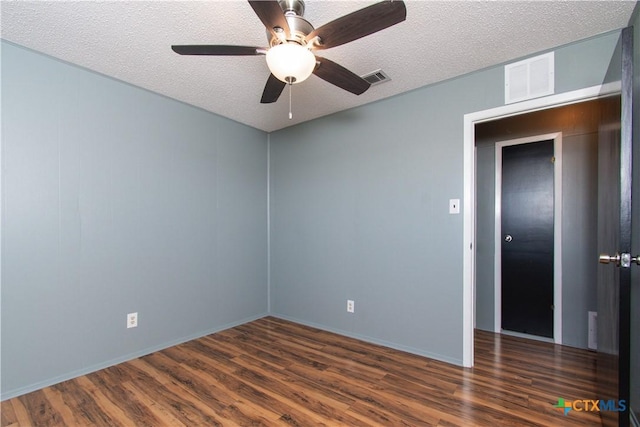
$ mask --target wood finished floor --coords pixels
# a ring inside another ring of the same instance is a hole
[[[274,318],[268,317],[2,402],[1,426],[299,426],[535,426],[557,426],[600,425],[597,413],[572,411],[566,416],[554,405],[560,397],[569,400],[594,398],[595,354],[591,352],[484,332],[476,331],[475,368],[467,369],[352,339]]]

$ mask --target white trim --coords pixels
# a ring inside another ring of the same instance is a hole
[[[501,290],[502,274],[501,251],[501,222],[502,218],[501,205],[502,197],[501,193],[502,183],[502,175],[501,171],[502,159],[502,151],[496,144],[495,151],[495,184],[494,191],[495,195],[494,200],[494,243],[494,320],[494,333],[501,333],[501,303],[502,299]]]
[[[474,315],[473,308],[473,299],[475,284],[475,256],[473,243],[475,238],[475,198],[474,194],[475,182],[475,123],[493,120],[533,111],[595,99],[620,92],[621,82],[615,82],[551,96],[475,112],[464,115],[463,142],[463,204],[464,208],[463,221],[463,333],[463,366],[472,367],[474,363],[474,348],[473,341],[474,337],[473,324]]]
[[[475,245],[473,240],[475,236],[475,202],[473,190],[475,189],[475,136],[474,121],[467,122],[469,115],[465,115],[463,161],[464,180],[463,189],[463,293],[462,321],[463,325],[463,367],[473,367],[474,342],[473,322],[475,318],[473,299],[475,286]]]
[[[502,171],[502,147],[531,143],[546,140],[554,140],[554,214],[554,268],[553,281],[554,291],[553,302],[554,306],[553,341],[557,344],[562,344],[562,230],[561,226],[562,222],[562,132],[544,134],[504,141],[500,141],[495,144],[495,232],[494,239],[495,243],[494,250],[494,332],[502,334],[501,321],[501,244],[502,240],[501,219]]]
[[[267,293],[267,313],[271,313],[271,247],[271,218],[270,214],[271,206],[270,190],[271,184],[270,178],[271,162],[271,151],[270,134],[267,134],[267,187],[266,202],[267,206],[266,219],[267,234],[266,232],[267,242]]]
[[[3,162],[4,140],[2,133],[2,126],[0,126],[0,308],[2,305],[2,291],[1,293],[2,285],[2,247],[4,246],[4,242],[2,238],[2,231],[4,227],[4,211],[6,203],[4,190],[2,179],[3,173],[4,175],[5,166]],[[2,329],[2,321],[0,315],[0,332]],[[2,356],[0,351],[0,366],[2,366]],[[2,91],[2,85],[0,85],[0,99],[2,99],[1,93]],[[0,400],[4,400],[1,395],[0,393]],[[0,68],[0,80],[2,73]],[[2,49],[0,46],[0,56]],[[0,110],[2,108],[0,103]]]
[[[475,330],[477,322],[477,291],[474,285],[473,290],[472,300],[473,314],[473,329]],[[471,243],[467,246],[470,248],[472,255],[472,265],[473,277],[475,277],[476,253]],[[477,150],[474,146],[473,164],[476,165],[477,163]],[[477,183],[474,178],[473,189],[473,195],[477,194]],[[477,229],[477,219],[474,215],[473,219],[473,223],[474,229]],[[475,213],[476,206],[473,207]]]
[[[554,342],[557,344],[563,344],[563,330],[562,325],[563,301],[562,297],[563,293],[563,277],[562,273],[563,269],[562,260],[562,215],[563,195],[562,191],[563,185],[563,177],[562,132],[554,140],[554,155],[555,159],[554,168]]]

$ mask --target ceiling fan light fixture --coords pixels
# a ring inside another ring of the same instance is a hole
[[[291,84],[297,84],[307,79],[312,73],[316,65],[316,59],[313,53],[307,48],[295,42],[290,42],[274,46],[267,52],[266,57],[267,64],[272,74],[281,81]]]

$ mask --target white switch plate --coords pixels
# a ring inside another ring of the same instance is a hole
[[[459,214],[460,212],[460,199],[450,199],[449,202],[449,213],[452,214]]]

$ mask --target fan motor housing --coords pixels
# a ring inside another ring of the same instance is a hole
[[[303,0],[280,0],[279,4],[283,10],[290,30],[290,34],[288,38],[281,38],[274,36],[268,31],[266,32],[270,47],[287,42],[295,42],[302,45],[306,45],[306,36],[312,32],[315,28],[307,20],[303,18],[305,7]]]

